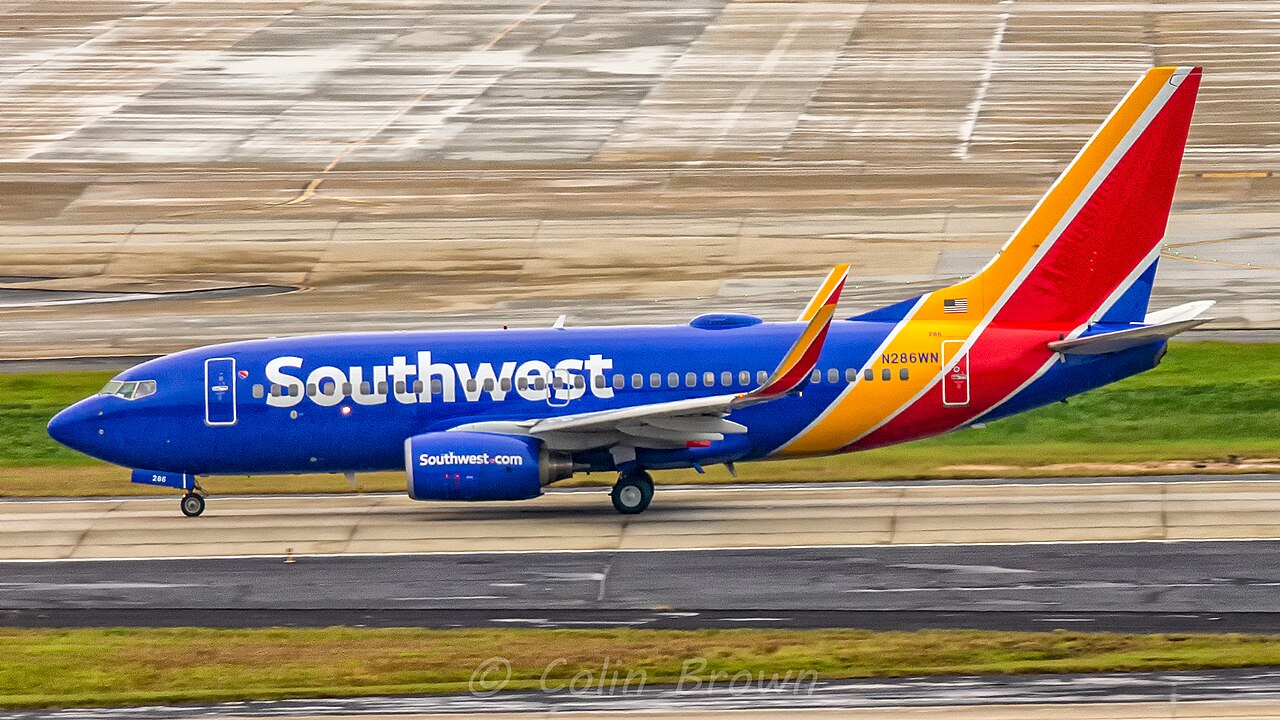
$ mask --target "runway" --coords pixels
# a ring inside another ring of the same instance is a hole
[[[556,491],[533,503],[468,505],[415,503],[399,496],[215,497],[203,518],[181,518],[171,499],[0,501],[1,621],[14,625],[206,624],[213,626],[363,624],[367,625],[577,627],[971,627],[1041,629],[1064,627],[1143,632],[1237,631],[1280,632],[1274,596],[1280,585],[1280,482],[1265,476],[1210,479],[1182,476],[1157,479],[1100,478],[1068,480],[660,488],[654,506],[640,517],[617,516],[600,490]]]
[[[517,503],[418,503],[402,495],[211,497],[206,515],[194,520],[179,515],[176,498],[21,501],[0,501],[0,560],[246,556],[468,552],[615,551],[938,544],[1280,538],[1280,482],[1268,474],[1226,477],[1180,476],[1141,479],[1087,478],[1050,481],[988,481],[767,485],[715,485],[660,488],[650,509],[640,516],[622,516],[613,511],[603,488],[555,490],[536,500]]]
[[[1217,299],[1218,328],[1280,328],[1276,299],[1280,136],[1280,25],[1273,5],[1236,2],[796,2],[521,0],[418,3],[229,0],[211,5],[155,0],[85,5],[67,0],[25,0],[0,9],[0,291],[103,303],[0,309],[0,357],[11,359],[158,353],[225,340],[321,331],[548,325],[564,312],[573,324],[682,321],[709,310],[752,310],[771,320],[794,317],[831,262],[854,262],[844,306],[850,314],[899,300],[978,269],[989,259],[1130,84],[1151,64],[1204,64],[1206,73],[1155,290],[1156,308],[1204,297]],[[212,300],[196,295],[121,302],[121,295],[250,286],[301,287],[301,292]]]
[[[1133,632],[1280,632],[1280,614],[1273,599],[1280,584],[1280,541],[1232,542],[910,546],[806,549],[394,555],[303,558],[287,564],[278,558],[250,558],[37,563],[0,563],[0,624],[23,626],[208,626],[219,627],[369,625],[373,626],[581,628],[627,627],[669,629],[765,627],[776,628],[854,627],[871,629],[968,628],[1045,631],[1057,629]]]

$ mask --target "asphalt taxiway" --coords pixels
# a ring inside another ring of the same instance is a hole
[[[330,626],[508,627],[775,628],[856,627],[882,630],[954,627],[1027,630],[1073,629],[1130,632],[1280,632],[1280,615],[1273,600],[1280,585],[1280,541],[907,546],[555,553],[490,553],[305,557],[286,563],[282,558],[248,558],[0,563],[0,624],[35,626]]]
[[[600,490],[560,490],[532,503],[460,505],[418,503],[393,495],[214,498],[205,517],[184,519],[169,499],[0,501],[0,606],[3,622],[14,625],[205,624],[211,625],[344,624],[451,626],[822,627],[979,627],[1045,629],[1058,626],[1135,631],[1280,631],[1274,597],[1280,583],[1280,482],[1264,475],[1209,479],[1181,476],[1149,479],[1091,478],[1065,480],[659,488],[658,503],[638,517],[615,515]]]

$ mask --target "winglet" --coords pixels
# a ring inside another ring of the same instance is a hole
[[[764,384],[741,398],[758,400],[772,398],[799,390],[807,383],[810,373],[816,365],[831,323],[849,268],[846,263],[834,267],[801,315],[801,320],[808,320],[808,324],[802,334]]]
[[[802,322],[810,322],[823,306],[834,289],[837,299],[840,290],[837,286],[843,283],[849,267],[847,264],[834,266],[818,290],[796,320]]]

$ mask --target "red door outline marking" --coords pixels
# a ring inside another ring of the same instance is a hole
[[[965,342],[961,340],[943,341],[942,354],[946,367],[943,379],[943,405],[947,407],[959,407],[968,406],[970,399],[970,364],[967,350],[962,354],[957,354]]]

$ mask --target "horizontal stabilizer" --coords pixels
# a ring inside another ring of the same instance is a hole
[[[1196,301],[1158,311],[1148,313],[1142,322],[1147,325],[1159,325],[1183,321],[1198,317],[1215,304],[1214,300]]]
[[[1048,342],[1049,349],[1065,354],[1096,355],[1116,352],[1143,345],[1161,339],[1167,339],[1210,321],[1213,318],[1202,318],[1196,317],[1213,305],[1213,301],[1199,301],[1148,314],[1147,321],[1156,320],[1155,324],[1084,337]]]

